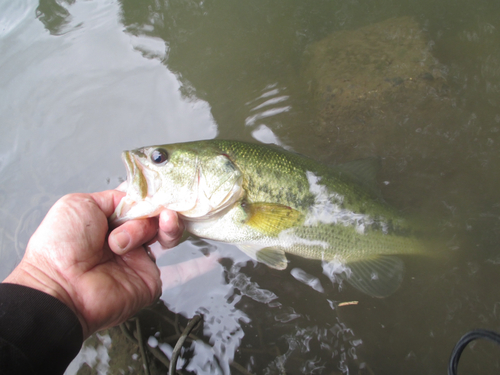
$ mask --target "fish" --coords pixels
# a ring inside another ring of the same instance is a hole
[[[110,219],[111,224],[117,226],[128,220],[155,216],[165,208],[176,211],[183,221],[188,232],[198,237],[233,244],[252,258],[274,269],[283,270],[288,266],[287,253],[310,259],[316,259],[332,265],[342,265],[347,281],[356,288],[373,297],[386,297],[397,290],[403,279],[404,263],[397,255],[426,253],[426,249],[409,221],[383,200],[376,186],[377,158],[358,160],[335,166],[330,166],[277,146],[226,140],[207,140],[145,147],[121,153],[127,172],[127,180],[122,188],[126,193]]]

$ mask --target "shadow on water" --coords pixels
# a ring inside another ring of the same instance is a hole
[[[405,8],[393,1],[365,2],[256,1],[240,4],[224,1],[203,2],[121,0],[121,18],[126,33],[133,37],[133,47],[148,59],[160,59],[180,80],[183,97],[207,101],[218,127],[218,138],[272,142],[330,164],[372,156],[382,157],[383,166],[380,177],[382,194],[389,203],[432,227],[443,238],[445,256],[438,260],[405,258],[406,273],[402,288],[386,299],[372,299],[345,285],[333,285],[322,273],[319,263],[294,257],[285,272],[250,263],[234,247],[190,239],[165,258],[173,263],[190,256],[201,256],[200,248],[217,249],[227,258],[220,269],[166,293],[157,310],[189,317],[202,312],[204,320],[179,367],[197,373],[282,373],[443,374],[454,342],[470,328],[500,329],[498,292],[500,200],[498,195],[500,114],[498,107],[500,48],[499,10],[495,2],[457,3],[451,8],[447,2],[422,2]],[[63,34],[70,20],[70,2],[40,1],[36,16],[53,35]],[[500,363],[491,353],[497,348],[479,343],[466,351],[461,371],[475,373],[497,371]],[[140,314],[149,343],[170,355],[173,343],[165,346],[172,333],[158,322],[162,319],[146,311]],[[129,362],[137,360],[137,347],[125,341],[123,352]],[[110,347],[105,334],[94,337],[98,345]],[[122,334],[116,330],[108,333],[114,343]],[[153,371],[165,371],[157,362]],[[82,367],[78,373],[92,372]]]

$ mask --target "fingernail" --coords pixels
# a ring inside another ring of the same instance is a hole
[[[115,234],[114,235],[114,240],[119,249],[123,251],[127,248],[130,242],[130,236],[128,232],[124,230],[123,230]]]

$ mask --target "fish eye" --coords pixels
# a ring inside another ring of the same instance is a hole
[[[153,163],[159,165],[164,164],[167,160],[168,162],[168,154],[165,149],[158,148],[154,150],[153,150],[150,155],[150,158]]]

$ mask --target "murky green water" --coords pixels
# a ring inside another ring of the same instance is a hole
[[[0,1],[0,276],[5,277],[21,257],[28,239],[50,206],[63,194],[79,191],[95,191],[115,187],[126,175],[119,157],[122,150],[150,144],[168,143],[217,137],[278,144],[330,164],[372,156],[381,157],[380,183],[384,198],[395,207],[426,222],[442,239],[445,256],[439,259],[404,258],[407,271],[401,289],[386,299],[371,299],[347,285],[332,284],[318,263],[294,257],[286,271],[275,271],[251,262],[234,247],[190,238],[158,261],[160,265],[176,263],[217,249],[228,258],[219,268],[182,286],[164,292],[162,299],[171,311],[189,317],[202,312],[205,324],[197,332],[198,339],[183,353],[185,370],[201,373],[229,373],[286,374],[443,374],[454,342],[472,327],[499,330],[500,198],[498,193],[500,125],[500,4],[496,1],[424,1],[409,3],[394,1],[205,1],[54,1],[4,1]],[[85,361],[99,373],[129,373],[128,366],[115,360],[119,354],[140,363],[134,345],[120,352],[111,350],[117,332],[93,340],[67,372],[71,374],[92,372],[80,368]],[[459,369],[464,373],[493,373],[499,371],[498,348],[480,341],[465,352]],[[143,323],[162,351],[170,353],[156,319],[146,314]]]

